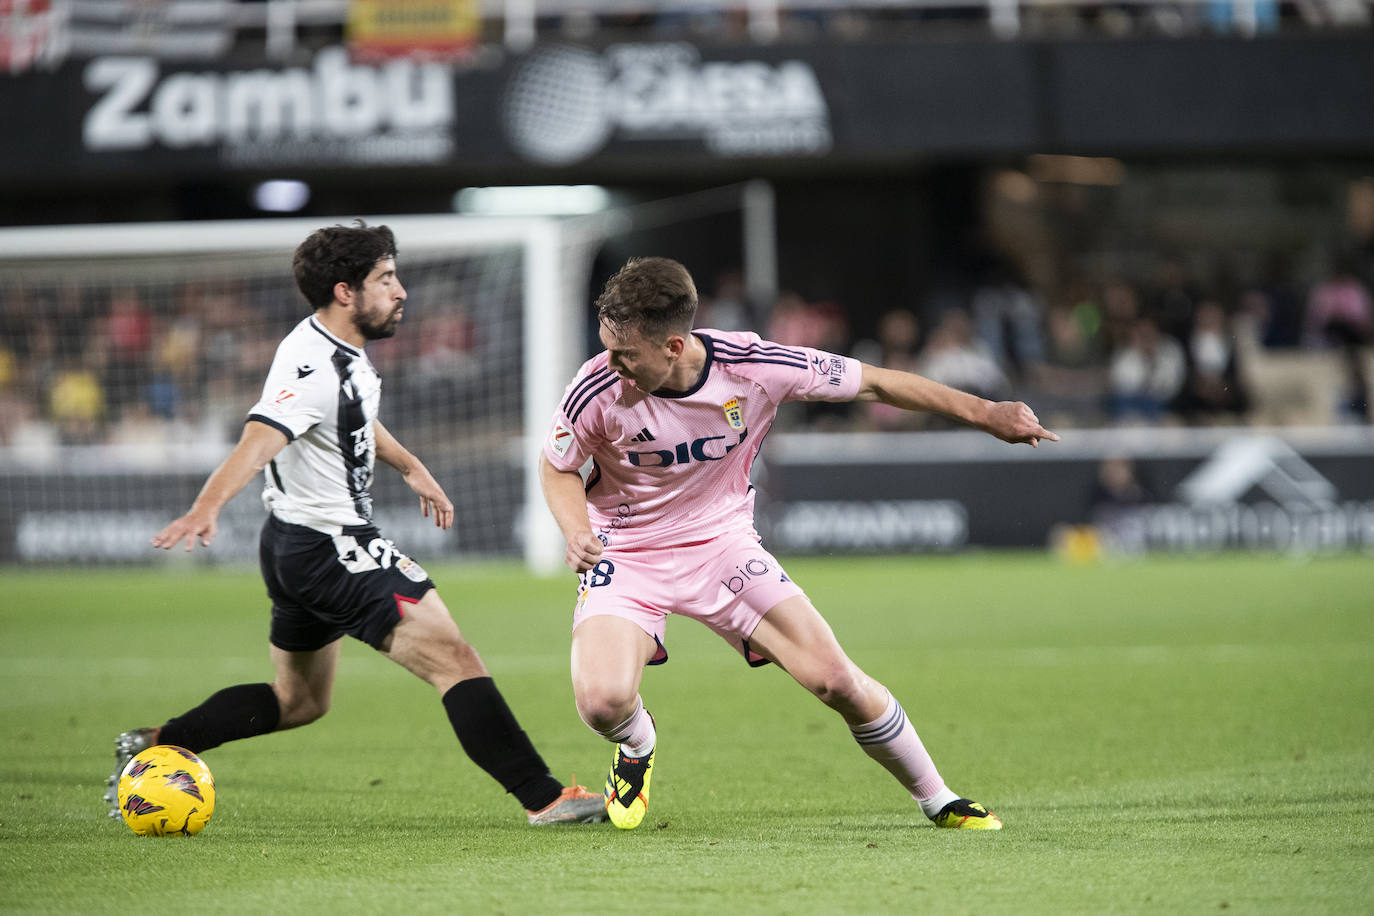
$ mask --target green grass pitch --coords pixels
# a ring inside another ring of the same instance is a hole
[[[661,727],[650,815],[636,832],[609,826],[529,829],[517,805],[464,757],[431,690],[356,642],[345,646],[332,713],[308,728],[227,745],[205,755],[219,784],[214,820],[198,838],[142,839],[105,815],[100,799],[117,730],[160,722],[228,684],[270,679],[262,587],[252,571],[4,571],[0,621],[0,910],[65,913],[174,908],[187,912],[680,913],[1366,913],[1374,889],[1374,558],[1193,557],[1074,567],[1040,555],[971,554],[952,558],[795,559],[788,563],[857,662],[898,694],[952,787],[999,812],[1007,827],[997,834],[934,830],[883,770],[858,750],[840,721],[775,668],[752,670],[701,626],[677,619],[669,627],[670,664],[647,671],[643,692]],[[611,751],[576,719],[566,665],[572,578],[536,581],[511,565],[433,569],[439,589],[556,774],[599,788]]]

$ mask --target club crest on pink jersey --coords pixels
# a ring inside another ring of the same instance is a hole
[[[731,428],[735,430],[740,430],[744,428],[744,423],[742,415],[742,410],[736,398],[732,398],[722,405],[722,409]]]

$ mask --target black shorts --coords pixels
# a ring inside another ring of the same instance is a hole
[[[435,585],[420,566],[402,553],[373,526],[347,527],[336,537],[269,516],[260,533],[260,567],[272,604],[270,644],[288,651],[315,651],[348,634],[378,649],[404,614],[404,604],[416,602]]]

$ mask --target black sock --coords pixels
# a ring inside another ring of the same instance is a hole
[[[267,733],[275,730],[280,720],[280,705],[272,686],[265,683],[232,686],[219,691],[198,706],[164,724],[158,738],[158,743],[177,745],[197,753],[216,747],[226,742]]]
[[[459,682],[443,695],[442,701],[455,732],[464,750],[472,760],[519,800],[527,810],[537,811],[554,802],[564,788],[552,775],[519,724],[490,677],[478,677]]]

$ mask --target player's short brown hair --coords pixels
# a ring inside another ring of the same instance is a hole
[[[297,286],[313,309],[325,308],[333,302],[335,284],[345,282],[355,290],[361,289],[363,282],[379,261],[385,258],[395,258],[397,251],[393,232],[386,225],[370,226],[360,219],[350,226],[339,225],[322,228],[314,232],[296,249],[293,260],[293,271]]]
[[[688,334],[692,328],[698,303],[698,294],[693,280],[687,269],[677,261],[660,257],[632,258],[610,279],[596,302],[598,317],[614,331],[637,330],[647,339],[660,342],[672,334]]]

